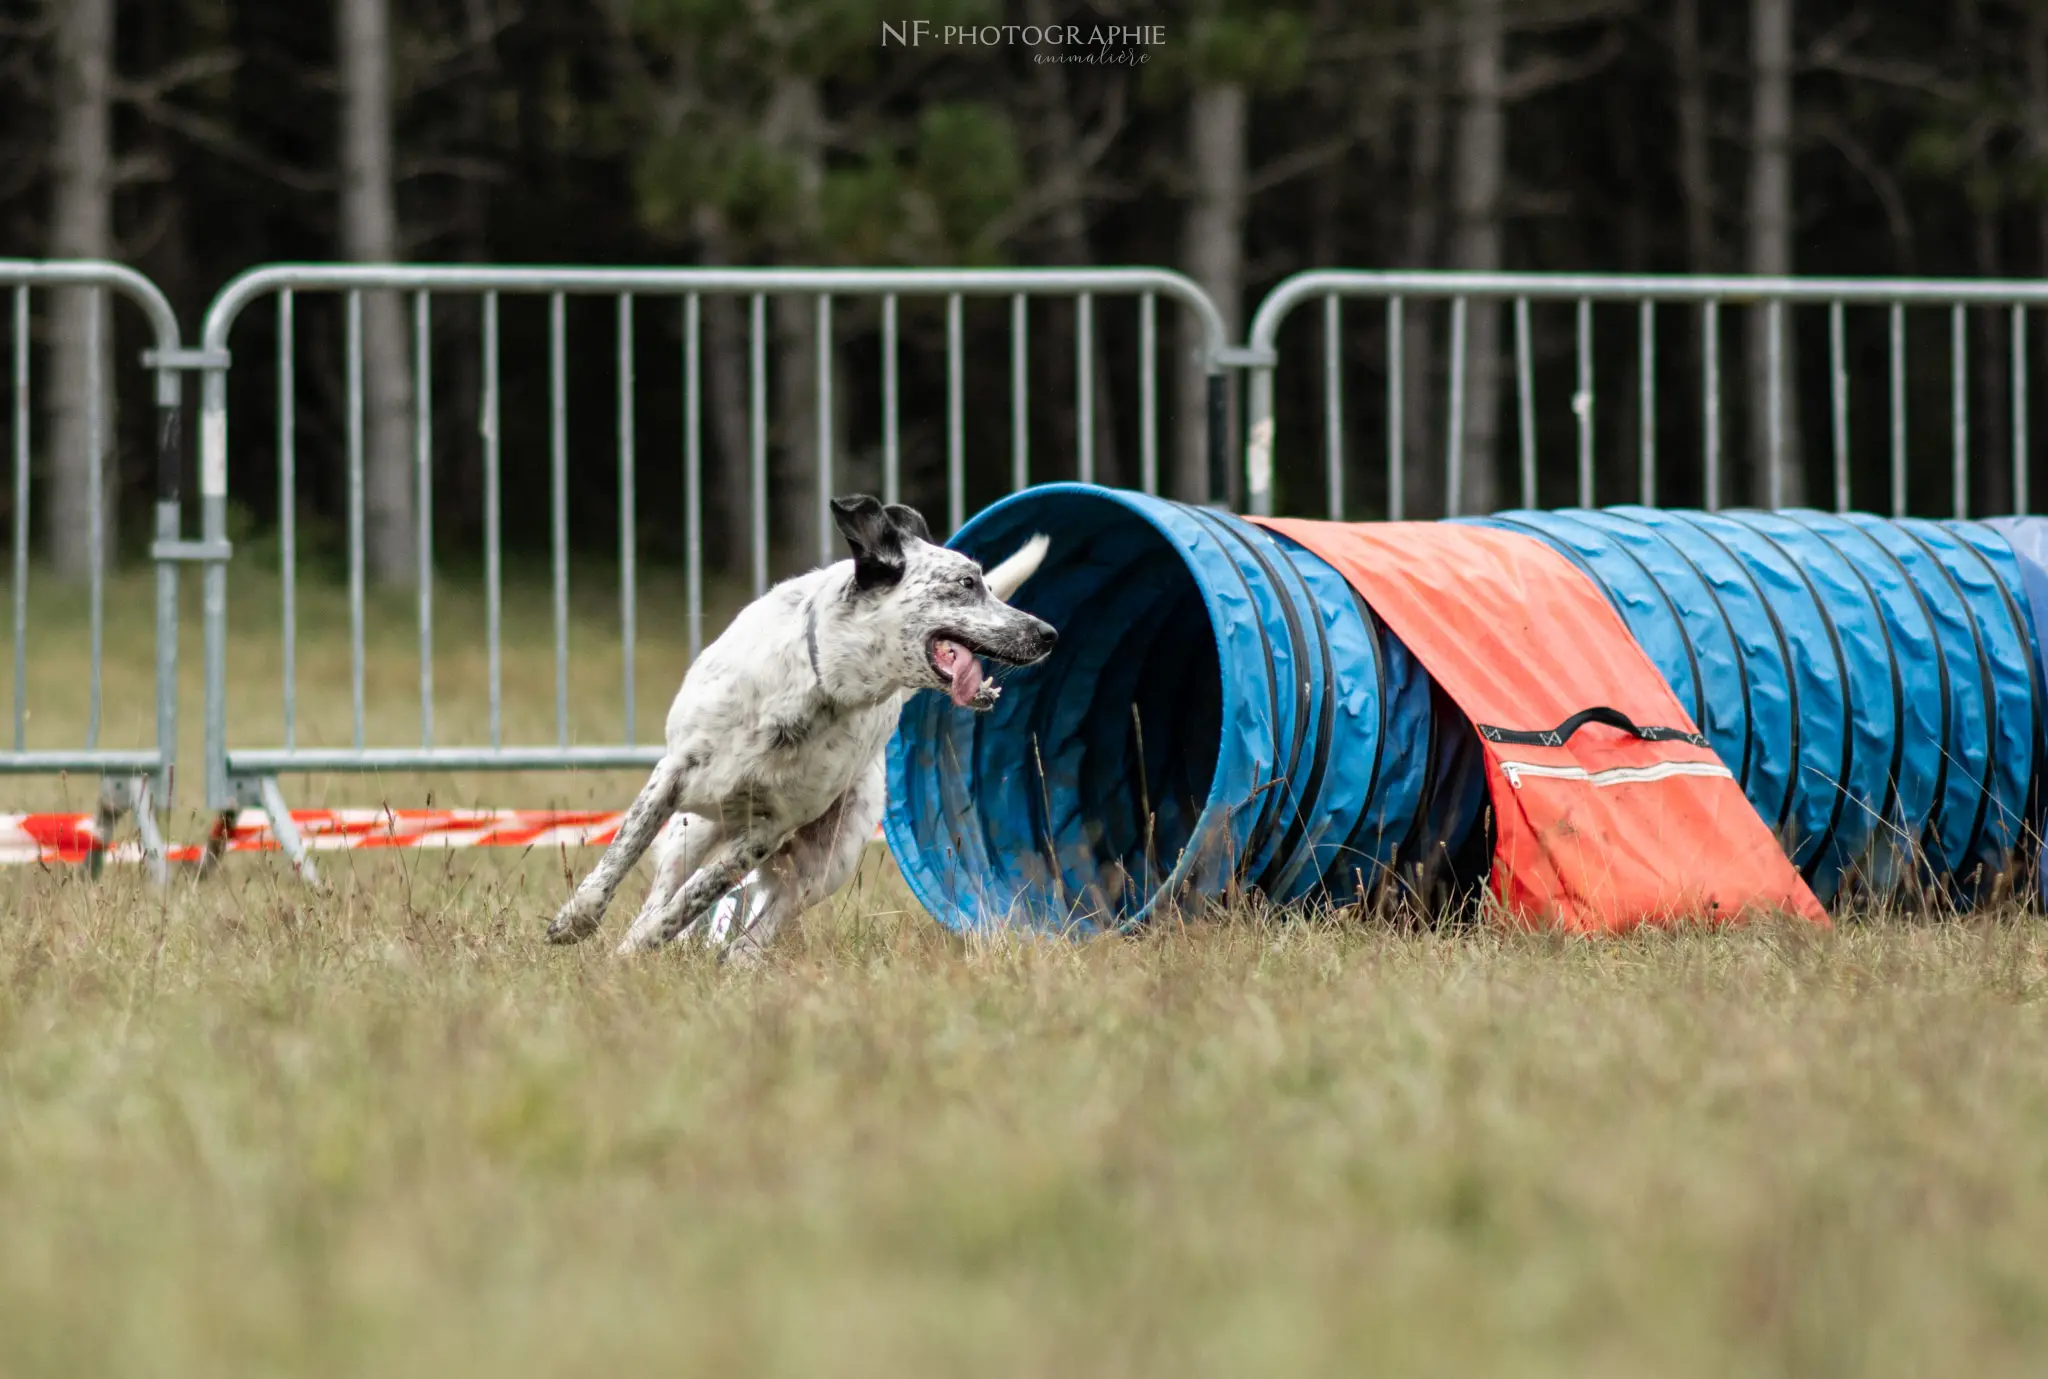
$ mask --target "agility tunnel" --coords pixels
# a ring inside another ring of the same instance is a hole
[[[1062,630],[1049,661],[1003,674],[999,705],[985,716],[959,713],[931,694],[914,698],[890,747],[887,839],[909,886],[933,916],[955,929],[1015,922],[1065,931],[1138,926],[1163,899],[1253,889],[1277,903],[1348,903],[1389,886],[1412,889],[1477,881],[1491,859],[1488,772],[1478,731],[1353,583],[1301,542],[1227,514],[1095,486],[1062,484],[1025,491],[984,511],[954,538],[956,548],[993,561],[1041,530],[1053,547],[1016,602]],[[1457,525],[1520,535],[1563,555],[1598,590],[1816,898],[1929,887],[1967,901],[2010,865],[2039,827],[2035,780],[2042,758],[2042,661],[2033,600],[2048,602],[2048,521],[1938,523],[1802,512],[1714,514],[1622,508],[1598,511],[1512,512]],[[1521,669],[1506,655],[1496,669],[1506,696]],[[1381,536],[1441,524],[1380,525]]]

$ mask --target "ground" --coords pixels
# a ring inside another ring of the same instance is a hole
[[[332,892],[315,897],[263,858],[236,858],[217,881],[153,891],[138,877],[13,868],[0,883],[0,1374],[58,1375],[954,1374],[1990,1374],[2034,1372],[2048,1338],[2048,928],[2017,912],[1942,923],[1872,915],[1821,933],[1787,926],[1586,943],[1468,931],[1404,933],[1354,919],[1278,922],[1248,912],[1090,944],[956,941],[913,909],[879,854],[855,889],[807,919],[760,972],[724,972],[694,952],[619,962],[604,944],[549,948],[539,932],[589,855],[403,854],[331,859]],[[390,680],[408,681],[404,640],[376,648]],[[332,676],[310,691],[331,718]]]

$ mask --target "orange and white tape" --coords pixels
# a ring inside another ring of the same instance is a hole
[[[609,844],[624,818],[624,811],[564,811],[492,809],[455,810],[358,808],[292,811],[292,821],[309,851],[403,848],[518,847],[523,848],[599,847]],[[97,854],[109,862],[141,862],[141,844],[129,839],[109,847],[99,838],[93,814],[32,813],[0,815],[0,864],[77,864]],[[266,814],[259,809],[238,812],[224,839],[225,852],[276,851],[279,845]],[[177,844],[166,846],[166,861],[197,862],[205,855],[205,845]]]

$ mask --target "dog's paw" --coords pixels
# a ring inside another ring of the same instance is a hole
[[[594,901],[573,895],[549,924],[546,935],[548,941],[557,944],[577,943],[588,937],[598,929],[602,915],[601,907]]]
[[[660,934],[660,927],[657,918],[644,913],[636,919],[614,951],[616,956],[625,957],[657,950],[666,945]]]
[[[721,967],[739,970],[751,970],[762,965],[767,955],[766,945],[751,933],[746,933],[718,948],[718,962]]]

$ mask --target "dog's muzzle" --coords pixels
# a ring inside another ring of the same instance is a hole
[[[988,679],[978,660],[984,656],[1001,664],[1016,666],[1030,665],[1047,657],[1059,639],[1055,628],[1041,620],[1022,615],[1028,626],[1006,630],[1002,638],[981,639],[952,634],[935,635],[928,645],[928,658],[941,686],[957,706],[982,711],[992,708],[1000,694],[999,687]]]
[[[1013,663],[1018,665],[1031,664],[1043,659],[1052,652],[1058,641],[1058,631],[1049,624],[1033,618],[1033,624],[1028,635],[1028,650],[1023,658]]]

